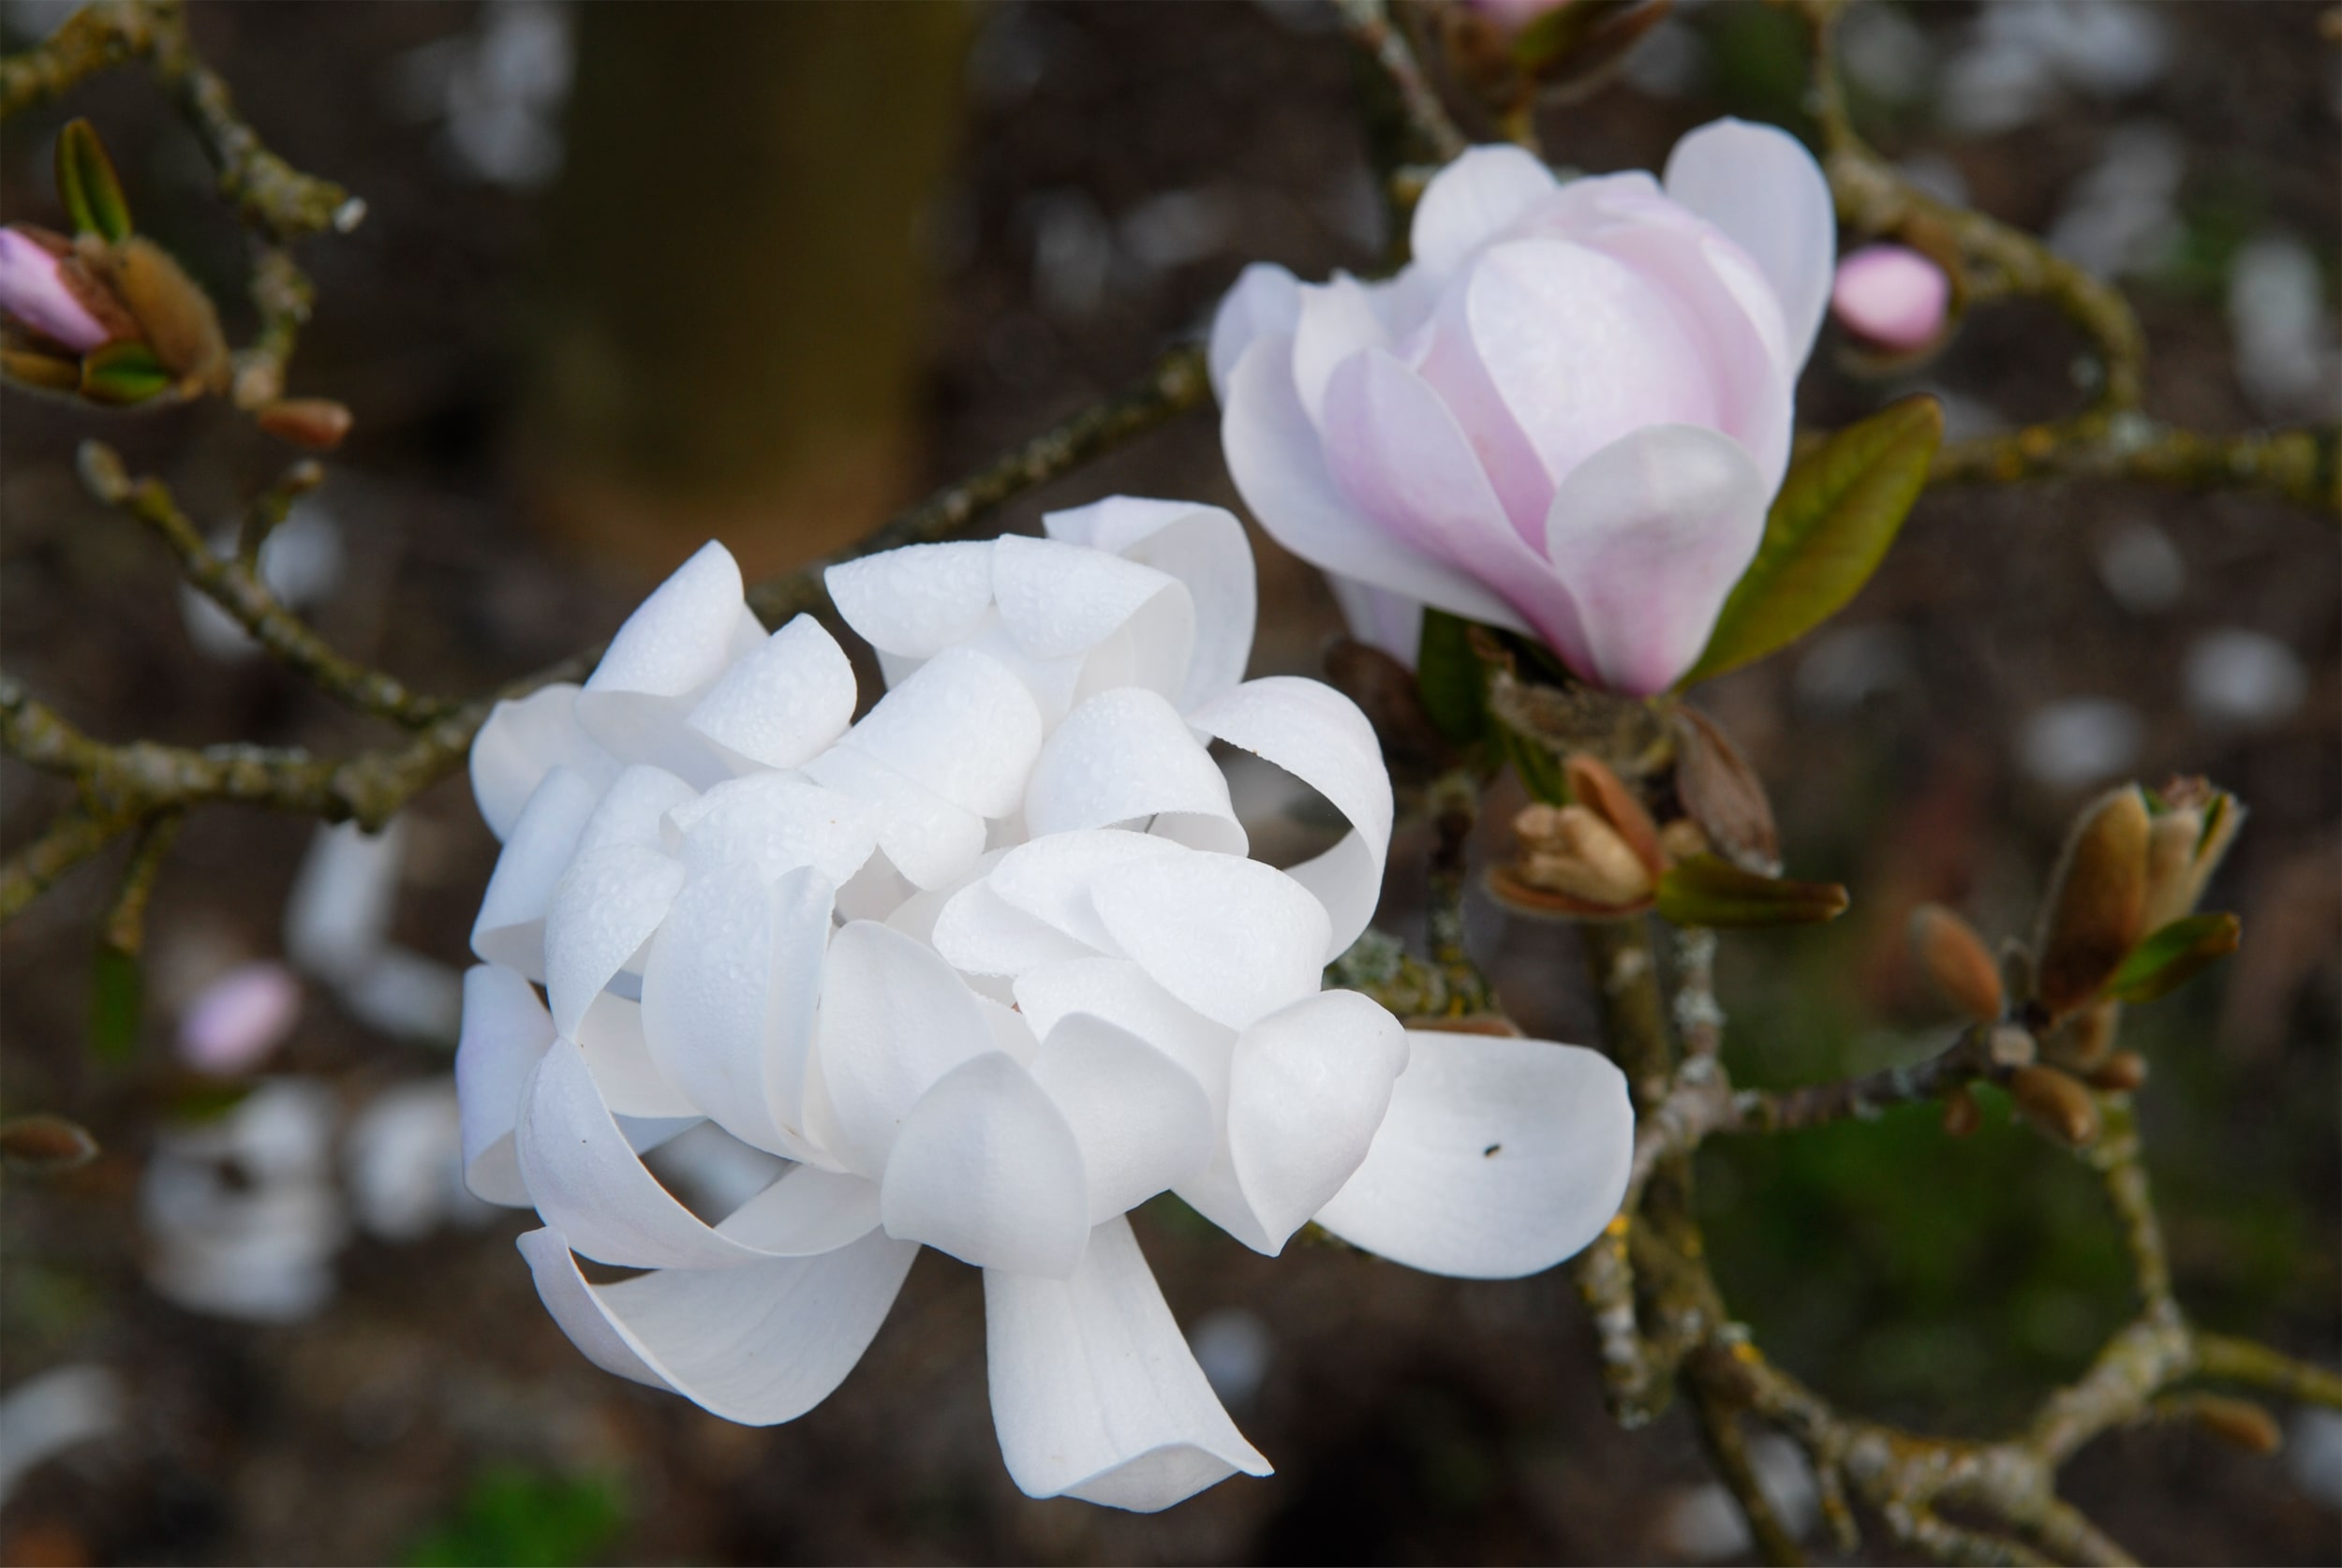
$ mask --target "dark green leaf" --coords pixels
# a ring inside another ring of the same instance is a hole
[[[2144,1002],[2159,998],[2238,947],[2242,925],[2232,913],[2205,913],[2174,920],[2147,936],[2127,956],[2107,986],[2107,996],[2123,1001]]]
[[[542,1475],[506,1465],[485,1469],[471,1484],[455,1514],[413,1546],[406,1560],[414,1568],[455,1568],[459,1565],[498,1564],[540,1568],[568,1568],[604,1557],[627,1524],[627,1511],[618,1490],[605,1480]]]
[[[144,343],[121,341],[94,349],[82,362],[81,394],[91,400],[111,405],[126,406],[142,403],[170,389],[174,378]]]
[[[1500,723],[1492,727],[1504,754],[1512,762],[1532,799],[1549,805],[1567,804],[1570,798],[1563,759],[1535,737]]]
[[[96,233],[111,242],[121,243],[134,232],[126,202],[111,161],[90,121],[77,118],[63,127],[55,149],[55,178],[61,199],[77,232]]]
[[[1933,397],[1916,395],[1841,431],[1793,463],[1768,516],[1764,539],[1752,564],[1730,593],[1699,660],[1680,685],[1707,679],[1763,657],[1805,634],[1849,600],[1877,567],[1920,493],[1942,433],[1941,407]]]
[[[1676,925],[1690,927],[1736,927],[1822,923],[1834,918],[1847,908],[1847,891],[1838,884],[1792,881],[1756,875],[1712,854],[1700,854],[1669,868],[1659,881],[1656,900],[1657,913]]]
[[[93,969],[89,1028],[90,1045],[100,1058],[116,1063],[134,1056],[141,1037],[143,1014],[142,969],[140,958],[102,943],[97,949]]]
[[[1441,732],[1458,745],[1467,745],[1480,738],[1486,727],[1486,667],[1470,641],[1470,622],[1429,606],[1425,607],[1417,663],[1417,683],[1426,711]]]

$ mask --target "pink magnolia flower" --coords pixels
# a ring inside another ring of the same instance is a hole
[[[13,228],[0,228],[0,314],[79,354],[106,343],[111,334],[108,330],[75,296],[61,276],[61,259],[33,239]]]
[[[1860,248],[1839,263],[1831,296],[1832,309],[1844,328],[1862,339],[1892,351],[1911,351],[1926,346],[1943,331],[1949,303],[1949,280],[1940,266],[1916,250],[1893,244],[1877,244]]]
[[[1588,681],[1636,696],[1664,690],[1697,658],[1726,597],[1753,555],[1789,455],[1794,388],[1830,295],[1835,243],[1831,193],[1812,155],[1782,130],[1724,119],[1680,141],[1661,183],[1641,171],[1561,182],[1528,152],[1508,145],[1472,149],[1431,181],[1413,218],[1413,262],[1387,282],[1302,285],[1279,266],[1251,266],[1220,308],[1209,348],[1228,464],[1243,496],[1272,537],[1333,575],[1359,633],[1409,658],[1410,640],[1391,637],[1391,597],[1541,637]]]

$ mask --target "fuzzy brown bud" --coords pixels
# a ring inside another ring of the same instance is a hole
[[[2018,1110],[2044,1132],[2071,1146],[2084,1146],[2097,1139],[2100,1124],[2097,1104],[2089,1090],[2076,1079],[2054,1068],[2031,1066],[2017,1068],[2009,1076],[2008,1087]]]
[[[2036,998],[2053,1017],[2092,1000],[2145,931],[2147,859],[2151,826],[2145,801],[2135,785],[2101,796],[2080,816],[2050,883],[2041,926]]]
[[[85,235],[76,247],[84,265],[115,294],[139,324],[141,334],[158,361],[185,384],[207,392],[223,391],[228,384],[231,362],[214,303],[165,250],[141,236],[110,245]]]
[[[2052,1028],[2043,1041],[2045,1054],[2060,1065],[2085,1072],[2100,1065],[2112,1049],[2118,1031],[2119,1005],[2112,1001],[2099,1003],[2068,1013]]]
[[[2087,1076],[2094,1087],[2109,1092],[2130,1093],[2141,1087],[2148,1078],[2147,1061],[2137,1052],[2126,1049],[2113,1052]]]
[[[2276,1452],[2282,1445],[2282,1431],[2269,1411],[2259,1403],[2239,1398],[2207,1393],[2191,1393],[2175,1399],[2168,1413],[2184,1415],[2206,1431],[2247,1452],[2263,1456]]]
[[[1622,840],[1653,881],[1666,870],[1656,825],[1638,796],[1605,763],[1583,752],[1571,755],[1564,763],[1564,777],[1573,801],[1595,814]]]
[[[1941,905],[1924,904],[1913,910],[1909,929],[1913,953],[1944,1000],[1964,1015],[1977,1022],[1990,1023],[2001,1017],[2004,995],[1998,968],[1979,938],[1964,920]]]
[[[260,429],[274,436],[313,451],[330,451],[338,446],[349,431],[353,419],[348,407],[336,401],[318,398],[278,399],[262,407],[254,417]]]
[[[1676,709],[1672,723],[1676,747],[1676,789],[1687,816],[1700,826],[1716,852],[1742,868],[1762,876],[1778,876],[1782,868],[1777,826],[1762,782],[1722,729],[1698,710],[1686,706]]]
[[[0,1124],[0,1160],[10,1167],[37,1174],[53,1174],[72,1170],[94,1160],[99,1151],[97,1141],[82,1126],[53,1115],[37,1114],[12,1117]]]
[[[2145,930],[2151,932],[2193,911],[2226,853],[2246,814],[2237,799],[2199,777],[2180,777],[2166,782],[2157,792],[2164,807],[2153,820],[2149,839]]]
[[[1941,1124],[1944,1134],[1955,1138],[1965,1138],[1976,1132],[1981,1125],[1981,1109],[1973,1092],[1964,1084],[1955,1086],[1942,1096]]]
[[[1514,821],[1522,854],[1515,875],[1528,886],[1556,892],[1595,906],[1617,909],[1639,904],[1651,896],[1655,880],[1642,859],[1610,825],[1585,806],[1530,806]]]

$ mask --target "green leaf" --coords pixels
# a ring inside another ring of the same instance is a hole
[[[1480,738],[1487,726],[1486,690],[1487,672],[1470,639],[1470,622],[1426,605],[1417,659],[1417,684],[1426,712],[1442,733],[1458,745],[1467,745]]]
[[[103,1059],[119,1063],[135,1055],[143,1030],[143,975],[140,958],[102,943],[97,949],[93,969],[88,1039],[93,1051]]]
[[[623,1496],[611,1482],[598,1478],[543,1475],[507,1465],[486,1468],[474,1479],[454,1514],[415,1544],[405,1559],[411,1568],[457,1568],[461,1565],[497,1564],[533,1568],[565,1568],[602,1559],[629,1522]]]
[[[59,195],[77,232],[96,234],[117,244],[132,236],[133,225],[115,169],[92,124],[86,119],[75,119],[62,129],[55,149],[55,178]]]
[[[1847,890],[1838,884],[1794,881],[1758,876],[1712,854],[1700,854],[1669,868],[1658,882],[1656,911],[1672,924],[1687,927],[1740,927],[1823,923],[1834,918],[1848,907]]]
[[[143,403],[170,390],[175,379],[145,344],[128,340],[107,344],[94,350],[82,360],[80,390],[83,397],[100,403],[124,407]]]
[[[1550,805],[1566,805],[1570,798],[1563,759],[1535,736],[1525,734],[1506,724],[1492,725],[1502,753],[1513,762],[1529,795],[1538,802]]]
[[[1767,518],[1765,535],[1755,558],[1727,599],[1700,659],[1679,686],[1710,678],[1763,657],[1805,634],[1845,604],[1875,571],[1916,500],[1943,432],[1940,404],[1925,395],[1908,398],[1835,435],[1793,463]]]
[[[2143,939],[2127,955],[2107,984],[2106,994],[2112,998],[2130,1002],[2144,1002],[2159,998],[2238,947],[2242,925],[2233,913],[2207,913],[2185,917],[2167,924]]]

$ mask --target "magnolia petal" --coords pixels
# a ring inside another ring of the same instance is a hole
[[[1098,878],[1133,862],[1175,857],[1191,851],[1165,837],[1121,829],[1074,829],[1035,838],[1004,852],[984,881],[998,899],[1095,951],[1113,954],[1116,950],[1089,895]],[[1082,956],[1071,951],[1061,956]]]
[[[1295,391],[1312,423],[1321,432],[1326,428],[1325,403],[1327,386],[1338,368],[1354,355],[1370,348],[1388,349],[1391,336],[1372,303],[1370,287],[1339,271],[1326,284],[1302,287],[1301,309],[1293,333],[1292,370]]]
[[[620,1266],[707,1268],[730,1266],[764,1256],[759,1250],[708,1228],[671,1195],[645,1167],[600,1097],[581,1050],[558,1039],[544,1053],[532,1076],[516,1132],[517,1160],[530,1198],[543,1219],[583,1255]]]
[[[600,789],[615,777],[618,764],[578,723],[575,712],[576,684],[554,682],[521,699],[498,701],[472,742],[469,757],[470,778],[482,817],[499,840],[509,838],[526,805],[552,767],[566,766]]]
[[[875,813],[878,843],[888,862],[914,885],[926,890],[943,886],[963,874],[985,851],[986,823],[978,814],[952,803],[864,752],[840,745],[809,760],[802,770],[819,782],[866,802]]]
[[[874,922],[852,922],[833,936],[823,980],[817,1050],[835,1136],[822,1141],[855,1173],[875,1178],[884,1171],[898,1131],[913,1107],[940,1079],[973,1057],[999,1053],[973,994],[937,952]]]
[[[1190,725],[1231,745],[1254,753],[1298,778],[1332,804],[1352,824],[1354,834],[1322,855],[1286,871],[1326,905],[1332,925],[1326,961],[1344,952],[1370,923],[1379,897],[1394,808],[1391,786],[1372,726],[1352,700],[1319,681],[1282,676],[1247,682],[1189,716]]]
[[[556,1036],[552,1022],[537,994],[523,976],[509,969],[482,964],[466,971],[461,1031],[455,1062],[465,1181],[473,1193],[486,1201],[510,1206],[529,1206],[530,1200],[517,1163],[513,1137],[530,1074]]]
[[[1590,457],[1561,485],[1549,524],[1549,553],[1578,601],[1586,641],[1585,674],[1627,696],[1643,697],[1664,690],[1699,657],[1726,599],[1763,540],[1768,496],[1763,475],[1740,443],[1713,429],[1658,425],[1637,432]]]
[[[1341,1189],[1365,1158],[1392,1099],[1392,1086],[1409,1058],[1407,1035],[1388,1011],[1356,992],[1327,990],[1261,1019],[1238,1036],[1231,1068],[1227,1135],[1232,1165],[1249,1206],[1266,1231],[1271,1254]]]
[[[1092,899],[1114,942],[1178,999],[1214,1021],[1238,1029],[1318,988],[1330,926],[1325,905],[1291,877],[1258,862],[1220,854],[1196,854],[1134,863],[1092,888]]]
[[[1049,536],[1109,551],[1178,578],[1187,585],[1195,616],[1194,647],[1183,688],[1175,696],[1183,713],[1239,682],[1249,658],[1256,622],[1256,579],[1253,554],[1241,524],[1225,510],[1186,502],[1114,496],[1083,509],[1044,515]]]
[[[1089,1239],[1087,1184],[1077,1139],[1065,1116],[1025,1068],[995,1049],[965,1061],[937,1080],[904,1117],[881,1181],[881,1214],[887,1235],[933,1246],[978,1266],[1061,1279],[1074,1272]]]
[[[1282,546],[1323,570],[1426,602],[1464,618],[1525,632],[1529,624],[1496,593],[1402,535],[1395,535],[1361,511],[1338,491],[1327,466],[1318,432],[1302,407],[1293,381],[1291,339],[1283,334],[1265,334],[1240,358],[1231,377],[1222,425],[1223,449],[1236,484],[1258,522]]]
[[[833,1251],[866,1235],[880,1225],[879,1189],[876,1182],[803,1163],[785,1172],[773,1184],[736,1209],[715,1228],[720,1233],[776,1256],[809,1256]]]
[[[888,765],[949,802],[984,817],[1001,817],[1015,809],[1043,735],[1042,718],[1031,695],[1008,669],[971,649],[953,646],[937,655],[884,697],[838,744]]]
[[[914,545],[855,559],[828,568],[823,578],[834,604],[848,625],[877,649],[911,658],[926,659],[972,634],[991,606],[993,542],[985,540]]]
[[[1095,1016],[1076,1013],[1053,1028],[1032,1062],[1031,1076],[1060,1111],[1073,1131],[1088,1183],[1088,1225],[1102,1223],[1203,1170],[1218,1143],[1210,1101],[1193,1074],[1141,1037]]]
[[[1833,281],[1836,236],[1833,200],[1825,176],[1810,152],[1795,137],[1776,127],[1726,117],[1691,132],[1675,143],[1663,178],[1668,195],[1721,229],[1755,260],[1779,297],[1794,363],[1801,364],[1811,350]]]
[[[1409,233],[1415,264],[1440,277],[1453,273],[1558,188],[1556,178],[1534,155],[1514,144],[1473,146],[1442,169],[1428,185],[1415,210]]]
[[[1167,699],[1146,688],[1127,688],[1100,693],[1075,709],[1040,749],[1025,795],[1025,820],[1030,837],[1173,816],[1178,822],[1159,824],[1166,836],[1196,847],[1242,855],[1248,843],[1233,812],[1223,774]]]
[[[1028,1496],[1067,1496],[1139,1512],[1160,1511],[1238,1472],[1266,1476],[1272,1469],[1238,1430],[1213,1393],[1164,1302],[1126,1220],[1119,1217],[1096,1227],[1076,1270],[1061,1281],[986,1270],[987,1377],[997,1431],[1009,1474]]]
[[[1291,333],[1297,324],[1300,307],[1300,286],[1291,272],[1271,262],[1249,262],[1217,308],[1209,336],[1207,362],[1216,396],[1224,404],[1228,378],[1239,358],[1255,338],[1267,332]]]
[[[811,1043],[829,932],[833,888],[817,868],[804,865],[768,886],[747,865],[711,867],[681,891],[654,939],[645,966],[642,1010],[650,1058],[689,1101],[735,1137],[768,1151],[789,1153],[801,1116],[801,1086]]]
[[[971,975],[1014,976],[1039,965],[1085,955],[1092,950],[1037,917],[1003,901],[987,878],[962,889],[943,906],[931,934],[934,947],[953,967]]]
[[[1140,966],[1126,958],[1085,957],[1039,967],[1017,976],[1014,989],[1018,1008],[1033,1031],[1045,1040],[1069,1018],[1085,1013],[1113,1025],[1149,1043],[1187,1072],[1205,1092],[1213,1126],[1225,1117],[1230,1059],[1237,1031],[1205,1018],[1150,979]]]
[[[750,1426],[775,1425],[803,1415],[833,1393],[858,1362],[884,1321],[918,1249],[875,1234],[820,1257],[770,1259],[733,1268],[664,1270],[609,1285],[590,1285],[583,1279],[557,1228],[528,1233],[519,1239],[545,1305],[564,1331],[596,1365],[640,1382],[671,1388],[717,1415]]]
[[[743,584],[736,562],[721,544],[710,540],[679,568],[627,618],[576,700],[577,718],[587,732],[621,757],[645,757],[678,716],[678,702],[716,681],[731,658],[743,610]]]
[[[1327,582],[1353,638],[1387,653],[1411,671],[1417,665],[1425,607],[1420,600],[1349,579],[1330,576]]]
[[[1013,989],[1007,1001],[984,995],[978,995],[978,1005],[991,1031],[995,1047],[1029,1070],[1039,1052],[1040,1043],[1023,1015],[1015,1009]]]
[[[544,918],[554,892],[574,856],[579,835],[598,804],[600,791],[566,765],[548,771],[506,836],[471,933],[471,950],[485,961],[505,966],[537,981],[544,978]]]
[[[701,1117],[705,1114],[662,1074],[645,1043],[642,1004],[605,992],[596,997],[586,1010],[575,1038],[604,1104],[614,1113],[636,1118]]]
[[[547,910],[545,944],[548,994],[556,1028],[572,1035],[590,1002],[633,957],[653,934],[685,882],[684,866],[654,850],[620,843],[579,858],[564,875]]]
[[[673,848],[694,874],[720,865],[746,865],[765,882],[801,866],[813,866],[833,884],[841,884],[857,873],[876,850],[879,813],[866,803],[841,791],[823,787],[794,773],[760,773],[722,783],[668,814],[668,823],[677,831]]]
[[[1467,1278],[1516,1278],[1549,1268],[1585,1247],[1617,1213],[1632,1162],[1634,1117],[1623,1073],[1598,1052],[1542,1041],[1410,1030],[1411,1059],[1391,1093],[1389,1109],[1362,1165],[1316,1217],[1327,1229],[1360,1247],[1417,1269]]]
[[[749,767],[792,768],[835,742],[851,722],[857,697],[852,664],[833,636],[809,615],[800,614],[728,670],[688,716],[686,724],[719,747],[741,773]]]
[[[1170,575],[1105,552],[1044,539],[1006,534],[997,541],[993,562],[993,591],[1007,631],[1023,650],[1036,658],[1061,658],[1085,653],[1161,599],[1186,600],[1185,586]],[[1164,661],[1182,675],[1193,640],[1193,606],[1175,601],[1157,634],[1165,645]]]
[[[612,846],[624,845],[658,850],[664,848],[663,821],[670,812],[688,806],[698,793],[687,781],[660,767],[638,763],[624,768],[611,783],[579,834],[573,854],[581,857]]]

